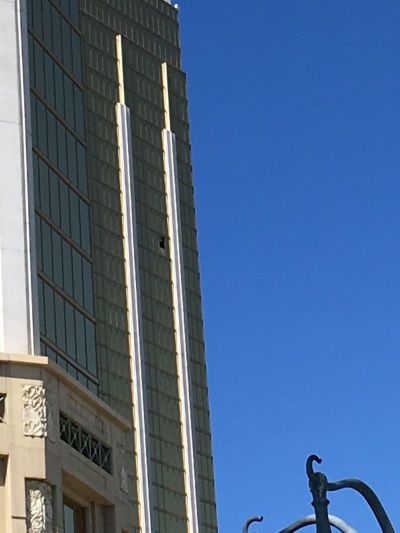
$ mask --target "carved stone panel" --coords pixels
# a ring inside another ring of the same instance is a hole
[[[42,481],[32,480],[28,480],[26,483],[26,506],[27,528],[27,533],[53,533],[53,506],[52,489],[50,485]]]
[[[128,494],[128,473],[125,464],[122,464],[120,470],[120,489],[124,494]]]
[[[48,411],[46,397],[46,392],[44,386],[34,385],[27,385],[22,387],[23,409],[23,427],[24,435],[34,437],[46,437],[48,428]]]

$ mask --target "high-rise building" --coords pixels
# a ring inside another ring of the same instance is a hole
[[[181,67],[176,7],[165,0],[0,0],[0,527],[2,533],[215,533],[217,528],[194,207],[185,75]]]

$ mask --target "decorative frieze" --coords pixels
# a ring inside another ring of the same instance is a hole
[[[26,507],[27,533],[53,533],[53,504],[52,489],[50,485],[42,481],[34,480],[26,480]]]
[[[48,408],[46,398],[46,392],[44,387],[39,385],[26,385],[22,387],[23,411],[23,427],[24,435],[34,437],[46,437],[48,433]]]

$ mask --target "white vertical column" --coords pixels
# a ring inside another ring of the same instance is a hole
[[[140,507],[140,526],[143,533],[152,533],[151,516],[151,507],[149,485],[150,481],[148,447],[148,431],[145,378],[142,316],[138,258],[135,193],[134,186],[132,145],[130,110],[125,104],[123,78],[122,50],[121,35],[116,37],[117,59],[117,66],[119,82],[119,101],[116,105],[117,130],[118,140],[122,219],[128,316],[129,344],[131,368],[131,383],[133,403],[133,415],[135,439],[135,446],[137,459],[138,492]]]
[[[26,6],[23,0],[0,0],[0,156],[1,162],[0,187],[0,351],[14,353],[38,353],[39,334],[38,329],[37,292],[34,287],[36,278],[33,272],[35,263],[34,230],[33,226],[34,206],[32,182],[29,90],[27,40]]]
[[[176,153],[176,141],[174,133],[170,129],[170,117],[167,72],[167,64],[163,62],[162,68],[165,126],[162,132],[162,141],[164,157],[164,167],[168,224],[168,231],[170,239],[170,248],[173,302],[174,308],[175,338],[177,354],[178,386],[180,401],[183,447],[183,455],[185,474],[185,485],[187,497],[188,529],[189,533],[199,533],[197,486],[197,478],[193,429],[193,422],[191,394],[189,337],[188,333],[185,282],[181,225],[179,188]]]

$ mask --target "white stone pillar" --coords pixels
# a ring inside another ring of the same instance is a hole
[[[24,0],[0,0],[0,180],[0,352],[38,354],[38,340],[37,327],[33,320],[38,318],[37,307],[37,298],[32,298],[36,291],[31,288],[36,279],[32,274],[32,266],[35,262],[33,244],[33,217],[34,211],[31,154],[30,117],[27,49],[26,8]]]

